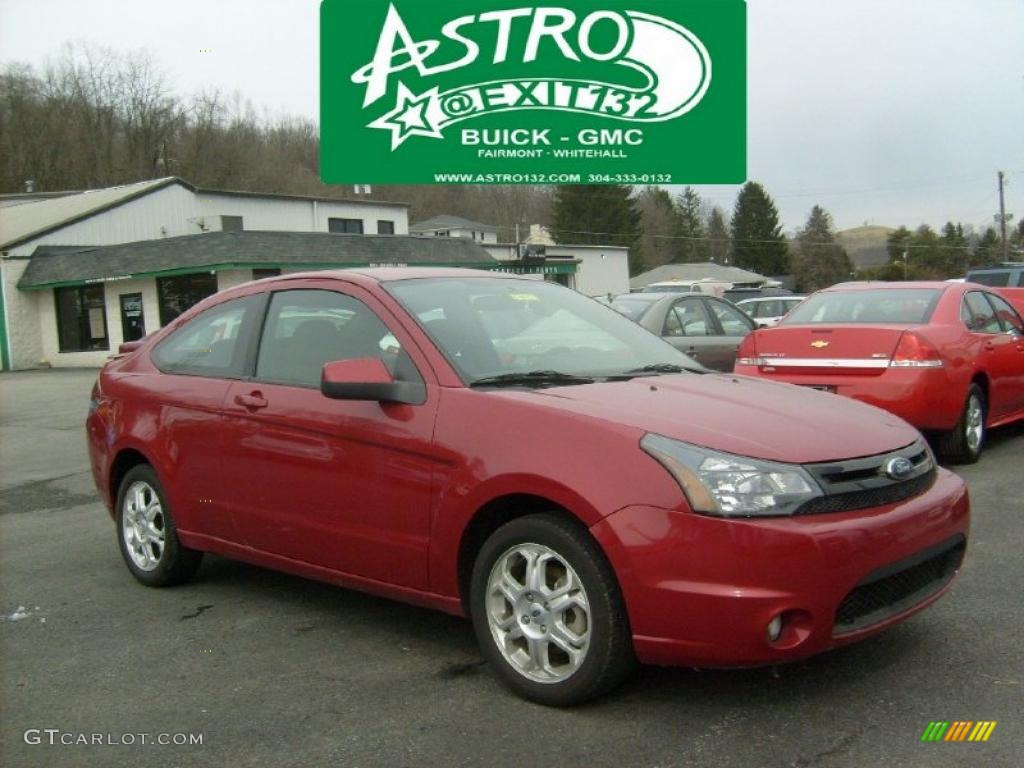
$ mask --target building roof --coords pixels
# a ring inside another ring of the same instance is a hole
[[[402,207],[407,208],[407,204],[363,199],[352,199],[232,190],[198,188],[178,177],[166,177],[158,179],[112,187],[78,192],[32,193],[32,199],[16,204],[0,205],[0,249],[6,249],[95,215],[167,186],[178,184],[199,195],[207,194],[269,199]],[[6,196],[7,202],[16,201],[27,192]]]
[[[711,262],[698,263],[666,264],[638,275],[630,279],[630,287],[634,290],[643,288],[654,283],[677,280],[682,281],[692,281],[706,279],[732,283],[765,283],[769,279],[765,276],[736,267],[721,265]]]
[[[498,227],[477,222],[453,215],[438,215],[409,226],[410,232],[424,232],[448,229],[458,229],[497,232]]]
[[[0,207],[0,250],[9,247],[109,209],[156,190],[180,182],[174,176],[159,179],[43,199],[12,206]]]
[[[465,239],[377,235],[356,235],[325,233],[243,231],[239,232],[215,232],[99,247],[41,246],[36,249],[18,285],[22,289],[35,289],[158,275],[184,274],[219,269],[281,266],[308,269],[349,267],[423,265],[489,268],[499,263],[477,244]]]

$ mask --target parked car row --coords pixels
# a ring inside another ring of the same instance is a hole
[[[205,300],[103,368],[92,394],[86,432],[96,486],[112,515],[121,552],[131,575],[147,586],[168,586],[194,577],[205,551],[470,617],[483,654],[509,688],[541,704],[568,705],[606,693],[626,677],[635,661],[712,667],[779,664],[871,637],[925,608],[949,590],[965,553],[970,506],[963,480],[937,465],[918,431],[901,419],[850,398],[709,371],[627,318],[573,291],[543,282],[467,270],[383,269],[296,274],[240,285]],[[711,330],[735,340],[791,331],[789,317],[776,329],[753,331],[753,321],[724,301],[670,296],[639,300],[638,318],[658,312],[654,328],[678,329],[683,348]],[[956,309],[922,288],[891,306],[910,315],[914,341],[896,341],[885,362],[931,360],[923,327],[937,306],[946,320]],[[827,297],[807,310],[796,332],[844,337]],[[842,300],[838,319],[867,319],[855,301]],[[874,343],[841,352],[873,361]]]
[[[86,432],[97,489],[112,512],[123,559],[139,582],[160,587],[193,578],[206,551],[469,616],[485,656],[510,688],[540,703],[569,705],[611,690],[635,662],[721,666],[771,664],[797,659],[868,637],[928,606],[948,589],[965,554],[969,503],[962,481],[938,466],[917,429],[935,434],[943,455],[954,461],[977,461],[989,428],[1024,418],[1024,319],[996,289],[970,282],[844,283],[806,297],[761,297],[748,305],[765,327],[726,300],[702,293],[635,293],[613,298],[607,308],[559,286],[473,271],[393,269],[288,275],[223,291],[131,346],[104,368],[93,392]]]

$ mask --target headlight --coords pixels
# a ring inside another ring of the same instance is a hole
[[[808,472],[798,465],[781,464],[722,453],[648,433],[641,441],[641,447],[664,466],[678,482],[695,512],[728,517],[780,516],[792,514],[807,501],[825,495]]]

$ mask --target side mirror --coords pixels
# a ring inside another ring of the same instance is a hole
[[[343,400],[362,400],[411,404],[423,404],[426,400],[426,393],[424,385],[420,383],[395,381],[385,364],[379,358],[359,358],[326,363],[323,367],[321,379],[321,392],[328,398]]]

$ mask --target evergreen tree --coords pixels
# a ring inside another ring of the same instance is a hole
[[[731,224],[733,265],[754,271],[767,276],[785,274],[789,268],[788,248],[781,227],[776,206],[762,186],[755,182],[748,182],[741,191],[737,199]]]
[[[976,244],[970,259],[971,266],[983,266],[998,263],[1001,259],[1001,241],[999,236],[994,227],[988,227]]]
[[[628,247],[633,245],[640,232],[640,214],[631,195],[631,188],[626,185],[568,185],[558,187],[554,200],[552,237],[559,243],[588,244],[608,244]]]
[[[728,231],[724,215],[720,208],[716,207],[711,210],[708,219],[706,229],[708,240],[708,255],[710,261],[720,264],[729,264],[731,247]]]
[[[942,267],[949,275],[963,275],[969,266],[970,256],[967,239],[964,233],[963,226],[959,223],[948,222],[943,229],[942,242]]]
[[[907,227],[901,226],[890,234],[887,240],[887,249],[890,259],[890,263],[897,263],[902,265],[905,258],[909,266],[909,248],[913,234]]]
[[[930,277],[945,277],[946,267],[942,242],[938,234],[926,224],[922,224],[914,233],[911,242],[910,261],[922,270],[924,274]]]
[[[811,211],[805,227],[797,233],[797,252],[794,259],[794,272],[798,290],[809,293],[849,279],[852,272],[852,264],[845,250],[836,242],[831,216],[822,207],[815,205]]]
[[[640,224],[642,234],[630,252],[638,263],[642,262],[644,269],[651,269],[677,260],[680,241],[674,238],[680,229],[679,214],[669,193],[661,187],[649,186],[639,192],[636,198],[636,205],[641,217]]]
[[[701,215],[701,200],[697,192],[692,187],[688,186],[676,197],[679,225],[677,233],[677,254],[676,261],[684,263],[704,262],[708,260],[708,248],[704,240],[705,232]]]

